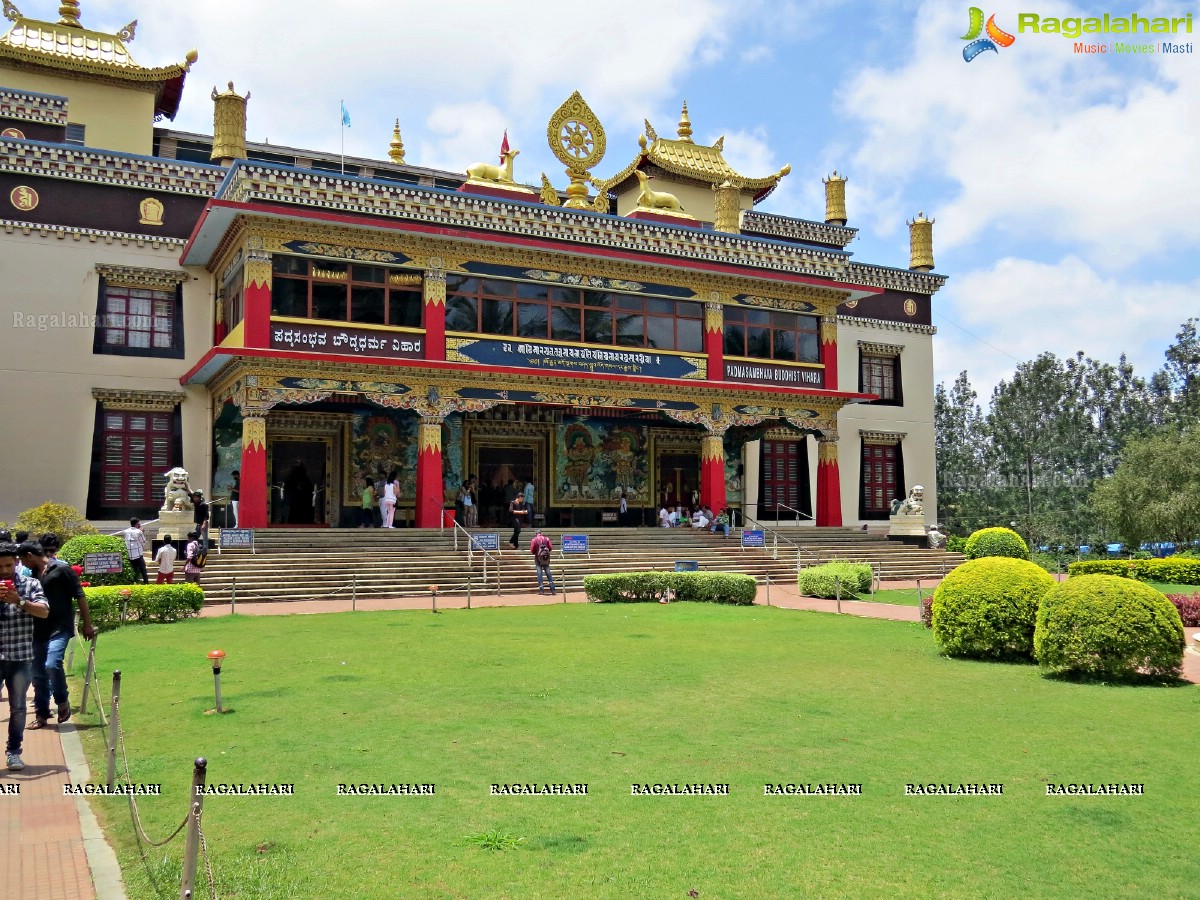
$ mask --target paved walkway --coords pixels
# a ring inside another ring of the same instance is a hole
[[[85,799],[62,796],[63,782],[87,782],[86,767],[74,728],[69,722],[65,726],[26,731],[24,754],[26,769],[18,773],[0,770],[0,832],[6,867],[0,880],[8,896],[25,900],[125,900],[114,856],[98,829]],[[756,603],[784,608],[837,613],[837,601],[801,597],[794,585],[774,584],[759,587]],[[324,613],[351,610],[349,599],[279,603],[238,604],[237,613],[249,615],[279,615]],[[538,593],[472,596],[471,607],[520,606],[587,602],[582,591],[552,596]],[[919,607],[858,601],[841,601],[841,614],[914,622],[919,621]],[[357,610],[430,610],[431,598],[407,600],[360,600],[354,605]],[[1185,679],[1200,685],[1200,655],[1195,638],[1200,628],[1188,628],[1183,671]],[[437,597],[438,609],[461,609],[467,607],[467,597]],[[204,608],[201,617],[219,617],[231,613],[228,605]],[[916,582],[887,582],[884,589],[917,589]],[[0,703],[0,729],[7,729],[7,701]],[[20,786],[19,796],[2,793],[10,785]],[[923,581],[921,587],[928,592],[937,583]],[[72,759],[69,772],[63,748]],[[28,707],[32,718],[32,693]],[[76,709],[80,698],[72,696]]]

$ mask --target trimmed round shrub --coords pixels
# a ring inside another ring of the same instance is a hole
[[[1054,579],[1042,568],[1028,561],[1001,557],[988,557],[964,563],[949,573],[935,591],[932,603],[932,625],[934,637],[944,653],[950,656],[986,659],[1027,659],[1033,657],[1034,635],[1039,602],[1055,584]]]
[[[963,551],[969,560],[973,560],[988,557],[1004,557],[1027,560],[1029,556],[1028,546],[1021,536],[1011,529],[1002,527],[994,527],[977,530],[966,539]]]
[[[1128,679],[1139,674],[1159,677],[1179,675],[1185,645],[1184,632],[1179,612],[1165,596],[1147,585],[1129,579],[1107,575],[1087,575],[1072,578],[1055,586],[1045,597],[1039,610],[1034,641],[1035,655],[1041,665],[1050,671],[1113,679]]]
[[[127,549],[123,539],[119,536],[97,535],[79,535],[64,543],[58,554],[59,558],[73,565],[83,565],[85,555],[92,553],[108,553],[119,554],[122,560],[122,571],[117,573],[84,574],[79,577],[93,586],[132,585],[138,580],[129,561]]]
[[[871,565],[864,563],[831,562],[802,569],[798,576],[798,586],[802,595],[807,596],[833,599],[838,596],[839,588],[841,597],[848,597],[854,594],[870,591],[873,574]]]

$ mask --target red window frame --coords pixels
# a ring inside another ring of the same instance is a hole
[[[158,489],[164,472],[171,468],[173,433],[172,412],[104,410],[102,414],[102,447],[100,465],[101,487],[101,505],[105,507],[144,507],[156,505]]]

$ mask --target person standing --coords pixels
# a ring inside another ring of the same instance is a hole
[[[464,509],[465,527],[472,528],[479,526],[479,499],[475,477],[471,475],[466,484],[464,500]]]
[[[550,595],[555,595],[556,591],[550,568],[550,561],[553,548],[551,540],[538,529],[530,544],[530,551],[534,558],[537,574],[539,595],[545,593],[544,582],[548,582]]]
[[[623,489],[620,494],[618,516],[618,524],[623,527],[628,524],[628,503],[626,493]]]
[[[192,498],[194,509],[194,517],[195,530],[199,537],[203,550],[208,551],[208,540],[210,505],[205,501],[203,491],[198,489],[193,491]]]
[[[140,575],[144,584],[148,584],[148,574],[144,557],[146,542],[146,537],[138,518],[130,518],[130,527],[124,530],[121,535],[124,540],[130,562],[136,574]]]
[[[535,489],[531,479],[526,481],[523,490],[526,508],[528,512],[527,522],[532,523],[535,515],[534,509]]]
[[[18,547],[18,556],[31,570],[41,585],[49,610],[49,616],[34,623],[32,680],[34,688],[35,728],[45,727],[49,721],[51,696],[56,705],[58,723],[65,723],[71,716],[68,686],[62,661],[68,644],[74,633],[75,608],[77,604],[83,623],[83,635],[89,640],[96,635],[85,593],[78,577],[69,565],[62,561],[48,557],[39,542],[25,542]]]
[[[509,503],[509,510],[512,520],[513,532],[509,542],[513,550],[519,549],[519,540],[522,527],[528,518],[528,509],[525,504],[524,494],[519,491]]]
[[[383,486],[383,494],[379,501],[382,521],[381,527],[387,529],[394,528],[394,515],[399,492],[398,474],[392,471]]]
[[[364,478],[361,500],[360,527],[367,528],[374,526],[374,511],[376,500],[376,494],[375,489],[370,478]]]
[[[202,572],[202,567],[199,563],[198,559],[201,549],[198,532],[194,531],[188,534],[188,542],[185,553],[185,581],[189,583],[200,584],[200,576]]]
[[[17,573],[17,547],[9,541],[0,545],[0,678],[8,695],[9,717],[6,750],[7,769],[18,771],[25,767],[21,755],[26,718],[26,699],[32,678],[33,650],[33,630],[36,619],[45,619],[50,613],[40,581]]]
[[[240,495],[240,471],[235,469],[232,473],[232,484],[230,492],[230,505],[231,505],[234,519],[233,528],[238,528]]]
[[[177,557],[177,551],[171,542],[173,538],[168,534],[163,537],[164,541],[155,555],[154,561],[157,565],[157,571],[156,584],[173,584],[175,561]]]

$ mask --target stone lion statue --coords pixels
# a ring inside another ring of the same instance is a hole
[[[163,510],[182,509],[192,509],[189,484],[188,486],[189,473],[181,467],[176,467],[163,474],[167,481],[164,490],[164,497]]]
[[[922,485],[915,485],[909,492],[907,498],[900,504],[898,512],[901,515],[919,515],[923,513],[923,493],[924,489]]]

